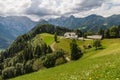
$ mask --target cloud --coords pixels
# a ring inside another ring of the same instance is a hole
[[[40,17],[50,16],[54,16],[52,15],[57,16],[66,15],[70,15],[74,13],[77,13],[81,11],[86,11],[90,10],[94,8],[96,8],[100,6],[101,6],[104,1],[105,0],[98,0],[100,1],[96,0],[32,0],[32,2],[31,7],[30,7],[26,10],[26,14],[31,15],[36,15]]]
[[[65,16],[73,15],[79,17],[87,16],[91,14],[96,14],[104,16],[109,16],[115,14],[120,14],[120,1],[118,0],[0,0],[0,15],[4,16],[19,15],[24,15],[30,17],[32,19],[33,19],[37,18],[35,19],[46,18],[44,19],[56,17]]]
[[[9,15],[7,16],[12,15],[17,15],[22,13],[30,6],[31,0],[0,0],[0,15],[6,16]]]

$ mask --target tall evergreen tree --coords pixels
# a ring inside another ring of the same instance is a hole
[[[57,42],[57,33],[55,31],[54,37],[54,41]]]
[[[102,38],[104,38],[104,31],[101,27],[98,31],[98,35],[102,35]]]
[[[42,54],[42,53],[41,49],[39,45],[37,45],[35,49],[34,56],[34,57],[38,57],[37,58],[41,56]]]
[[[71,59],[73,60],[77,60],[78,59],[83,55],[81,51],[76,42],[77,41],[73,39],[71,43],[70,42],[71,55]]]
[[[110,38],[110,32],[108,28],[107,31],[106,29],[104,35],[105,37],[106,38]]]
[[[119,34],[118,33],[118,28],[116,26],[112,26],[110,29],[110,37],[113,38],[117,38]]]
[[[82,37],[83,35],[82,31],[78,29],[77,28],[76,33],[78,36],[78,37]]]

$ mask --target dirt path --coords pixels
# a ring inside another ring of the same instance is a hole
[[[56,42],[53,43],[49,46],[51,47],[53,51],[55,51],[54,46]]]
[[[53,42],[50,46],[53,51],[55,51],[54,47],[56,43],[57,42]],[[69,62],[70,60],[68,57],[64,56],[66,61]],[[62,37],[60,37],[60,40],[64,38]]]

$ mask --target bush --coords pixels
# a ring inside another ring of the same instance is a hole
[[[32,69],[33,67],[33,71],[36,71],[40,69],[41,68],[43,68],[43,65],[41,59],[36,59],[33,64]]]
[[[16,76],[16,71],[15,67],[9,67],[5,68],[2,72],[2,76],[4,79],[11,78],[15,76]]]
[[[3,80],[2,77],[3,76],[0,76],[0,80]]]
[[[28,63],[25,64],[24,70],[25,68],[25,73],[28,73],[33,72],[32,65],[33,67],[33,62],[34,61],[30,60],[26,62]]]
[[[99,40],[95,40],[93,44],[93,45],[96,49],[96,51],[99,47],[103,46],[101,44],[101,41]]]
[[[16,76],[21,75],[24,73],[23,67],[24,69],[24,67],[22,63],[17,63],[16,66]]]
[[[67,61],[65,60],[64,55],[66,53],[64,51],[60,49],[60,50],[55,51],[54,53],[51,54],[48,54],[45,57],[42,57],[43,63],[44,66],[47,67],[47,68],[54,67],[55,66],[55,64],[61,64]],[[60,58],[63,58],[64,59],[63,61]],[[57,63],[56,63],[56,60],[57,60]],[[58,59],[58,60],[57,59]],[[60,59],[60,60],[59,59]]]
[[[65,52],[61,49],[54,52],[54,58],[56,59],[64,56]]]
[[[50,54],[46,55],[45,59],[43,61],[43,65],[48,68],[56,66],[55,65],[55,58],[53,54]]]
[[[60,65],[66,63],[66,61],[63,57],[59,57],[61,58],[56,59],[56,61],[55,65]]]
[[[92,48],[92,47],[89,43],[87,46],[88,49]]]

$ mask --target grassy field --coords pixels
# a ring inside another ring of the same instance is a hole
[[[48,34],[46,33],[44,33],[40,35],[42,39],[47,45],[51,45],[54,41],[54,35]]]
[[[103,49],[99,50],[95,50],[95,48],[88,49],[83,52],[85,52],[83,57],[80,59],[76,61],[72,61],[68,63],[63,65],[57,66],[53,68],[41,70],[40,71],[29,74],[24,75],[10,80],[120,80],[120,68],[119,70],[120,64],[120,39],[105,39],[103,40],[102,41]],[[72,41],[68,39],[61,39],[60,42],[55,45],[56,50],[57,49],[61,48],[65,50],[69,53],[70,51],[69,47],[69,43]],[[81,48],[83,51],[82,46],[84,45],[91,44],[94,42],[91,40],[89,41],[77,41],[78,44]]]
[[[43,39],[41,40],[47,44],[47,45],[51,45],[54,41],[54,35],[45,33],[37,35],[34,39],[34,43],[37,43],[38,45],[39,41],[39,40]]]
[[[63,38],[64,39],[60,39],[60,42],[56,43],[54,47],[57,51],[57,49],[62,49],[67,52],[70,53],[70,44],[72,40],[71,39],[67,39]],[[84,50],[83,47],[83,45],[88,45],[88,44],[92,45],[93,41],[94,40],[81,41],[83,40],[76,40],[79,47],[83,50]]]

